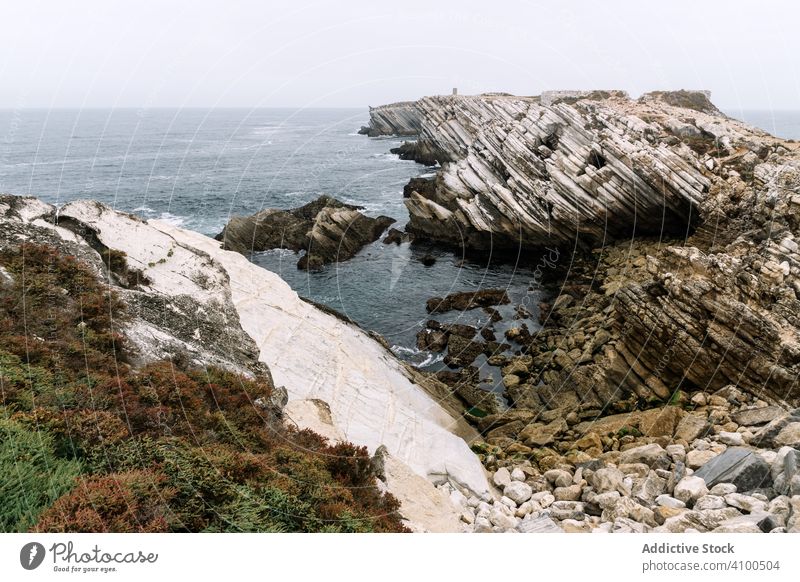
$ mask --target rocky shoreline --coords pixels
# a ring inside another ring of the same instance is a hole
[[[527,258],[554,255],[545,281],[537,281],[527,302],[517,307],[539,315],[539,331],[512,322],[502,350],[478,350],[482,335],[493,335],[491,327],[458,334],[429,322],[419,341],[445,350],[458,371],[439,375],[469,408],[466,416],[484,438],[473,446],[492,475],[501,496],[495,503],[459,497],[466,529],[480,531],[800,531],[800,476],[797,471],[800,352],[800,257],[796,241],[800,219],[800,158],[796,142],[776,138],[723,115],[704,92],[652,92],[634,101],[622,92],[557,92],[534,97],[499,95],[428,97],[415,103],[421,132],[404,151],[442,164],[434,180],[411,182],[404,192],[411,219],[406,230],[416,237],[474,252],[509,250]],[[475,410],[481,396],[471,362],[481,352],[502,377],[507,406]],[[392,114],[392,105],[378,109],[385,128]],[[540,305],[529,305],[544,287],[548,290]],[[404,104],[402,119],[408,120],[409,106]]]

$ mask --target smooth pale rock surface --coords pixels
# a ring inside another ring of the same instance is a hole
[[[306,303],[278,276],[254,265],[240,255],[220,250],[217,242],[207,237],[180,229],[165,223],[156,223],[156,227],[179,240],[207,252],[222,264],[231,279],[231,292],[244,328],[261,349],[261,358],[270,368],[276,383],[286,386],[291,398],[320,398],[329,404],[334,422],[351,442],[367,445],[371,451],[384,444],[391,454],[402,460],[422,475],[435,480],[451,479],[481,496],[488,496],[488,484],[480,463],[465,441],[451,432],[458,430],[457,422],[421,388],[410,382],[401,363],[363,331]]]
[[[333,424],[330,408],[326,402],[316,399],[290,400],[284,408],[284,417],[288,423],[300,429],[307,428],[328,439],[333,442],[341,442],[346,440],[341,430]]]
[[[354,443],[367,446],[371,453],[383,444],[393,458],[407,466],[409,471],[430,483],[449,481],[481,497],[490,498],[489,485],[479,460],[459,434],[470,434],[469,428],[452,417],[422,387],[412,382],[404,365],[362,330],[301,300],[279,276],[254,265],[237,253],[221,250],[218,241],[159,221],[145,222],[94,202],[79,201],[67,204],[59,210],[59,221],[74,227],[76,222],[90,231],[102,245],[126,253],[129,266],[143,271],[150,283],[137,293],[157,298],[190,297],[192,312],[171,314],[188,324],[197,324],[196,334],[211,333],[201,326],[206,312],[214,316],[232,304],[231,325],[244,330],[256,347],[259,359],[269,366],[275,385],[287,387],[290,401],[287,409],[302,422],[319,428],[321,416],[305,405],[292,405],[293,400],[321,400],[329,406],[334,433]],[[66,229],[50,225],[37,217],[54,209],[46,205],[26,213],[65,240],[88,247],[87,243]],[[441,515],[458,515],[451,503],[436,505]],[[406,497],[407,504],[413,501],[413,494]]]
[[[385,459],[384,465],[387,489],[401,502],[401,512],[409,527],[413,531],[426,531],[436,533],[449,533],[461,531],[460,521],[461,513],[457,511],[446,493],[434,486],[431,482],[412,470],[407,464],[389,454]]]

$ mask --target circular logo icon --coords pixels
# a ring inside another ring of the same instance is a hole
[[[20,552],[20,562],[23,568],[27,570],[33,570],[40,566],[45,557],[45,549],[43,545],[37,542],[30,542],[23,546]]]

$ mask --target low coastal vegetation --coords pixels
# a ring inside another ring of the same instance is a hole
[[[158,361],[137,369],[128,363],[124,335],[125,305],[89,266],[51,246],[26,243],[0,250],[0,460],[0,531],[85,532],[267,531],[404,532],[396,499],[377,488],[366,448],[347,443],[332,444],[313,432],[287,427],[270,403],[272,385],[267,378],[248,378],[217,368],[193,369],[178,361]],[[116,267],[123,258],[111,257]]]

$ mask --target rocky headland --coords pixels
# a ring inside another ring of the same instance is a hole
[[[433,180],[409,184],[404,196],[411,217],[406,230],[416,238],[479,253],[504,254],[538,267],[519,312],[537,316],[539,329],[514,321],[491,350],[492,320],[482,329],[456,330],[429,321],[419,342],[447,352],[459,371],[437,374],[457,394],[475,397],[477,357],[502,378],[505,402],[487,409],[471,403],[467,417],[484,439],[474,446],[503,494],[495,503],[467,498],[462,519],[479,531],[800,531],[800,410],[800,343],[800,257],[796,241],[800,224],[800,155],[796,142],[777,138],[722,114],[704,91],[651,92],[635,100],[619,91],[550,92],[533,98],[502,95],[425,97],[415,103],[420,132],[405,150],[421,152],[422,163],[435,159],[441,166]],[[391,127],[393,105],[378,107],[381,123],[374,132]],[[409,104],[403,104],[402,123],[408,128]]]

